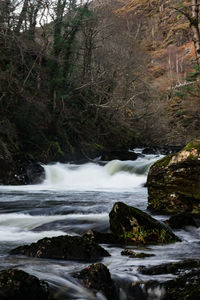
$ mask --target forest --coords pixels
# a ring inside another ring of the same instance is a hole
[[[63,161],[85,157],[94,157],[103,152],[118,149],[127,149],[138,145],[157,146],[170,145],[181,146],[199,135],[200,116],[198,75],[199,71],[196,47],[191,24],[192,12],[190,1],[165,1],[159,0],[125,1],[95,0],[91,1],[61,0],[23,0],[0,0],[0,156],[5,159],[12,160],[19,157],[45,162],[58,160]]]
[[[200,0],[0,0],[0,300],[174,300],[200,300],[200,85]]]

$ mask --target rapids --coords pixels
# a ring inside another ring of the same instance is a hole
[[[104,232],[109,231],[109,219],[108,215],[114,203],[120,201],[146,211],[147,207],[147,192],[144,186],[148,170],[151,164],[161,157],[153,155],[147,155],[134,161],[112,161],[104,164],[90,163],[82,165],[56,163],[44,166],[46,175],[45,181],[41,185],[17,186],[0,186],[0,269],[11,268],[21,269],[49,282],[51,286],[59,289],[59,294],[63,295],[63,299],[83,299],[88,300],[105,298],[100,294],[95,297],[72,277],[73,273],[82,270],[88,263],[65,261],[9,256],[9,251],[17,246],[34,242],[44,237],[49,237],[67,234],[75,235],[85,233],[89,228]],[[176,261],[184,258],[200,258],[200,229],[191,228],[174,232],[181,238],[183,242],[170,245],[145,247],[141,251],[155,254],[155,256],[142,259],[137,259],[121,256],[122,248],[111,245],[102,245],[112,256],[104,258],[103,262],[109,269],[114,280],[122,282],[143,280],[152,278],[138,273],[137,267],[141,265],[155,265],[165,262]],[[167,274],[153,278],[160,280],[165,280],[174,276]],[[157,291],[158,296],[153,295],[150,299],[159,299],[161,291]],[[121,300],[125,300],[126,297],[122,287],[121,292]],[[153,216],[163,220],[165,216]],[[141,250],[136,248],[136,252]]]

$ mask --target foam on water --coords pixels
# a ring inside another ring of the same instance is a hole
[[[75,190],[88,190],[86,191],[103,190],[132,190],[135,188],[140,187],[145,183],[146,177],[146,173],[148,169],[153,162],[158,159],[153,156],[148,156],[150,157],[140,158],[135,161],[124,161],[114,160],[109,162],[104,166],[92,163],[81,165],[64,164],[56,163],[58,164],[44,166],[46,174],[46,178],[43,184],[43,188],[51,189],[52,188],[58,189]]]
[[[94,163],[89,163],[82,165],[55,163],[57,164],[43,165],[45,172],[45,179],[43,183],[38,185],[20,186],[0,186],[0,190],[11,190],[33,192],[50,190],[57,191],[55,190],[72,191],[133,191],[133,189],[141,187],[145,183],[147,171],[152,163],[158,159],[158,157],[148,155],[150,156],[141,157],[134,161],[124,161],[114,160],[109,162],[104,166]]]

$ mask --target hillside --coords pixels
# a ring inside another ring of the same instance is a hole
[[[164,1],[160,0],[150,1],[145,0],[141,1],[134,0],[132,1],[123,1],[123,7],[117,10],[117,14],[121,17],[127,20],[129,30],[135,32],[137,39],[146,49],[150,58],[150,62],[148,68],[152,78],[152,86],[160,92],[160,98],[151,108],[153,116],[153,123],[149,118],[149,131],[150,143],[183,144],[195,137],[199,136],[199,129],[200,123],[199,121],[200,111],[198,75],[192,31],[187,17],[175,9],[179,9],[191,14],[191,1]]]

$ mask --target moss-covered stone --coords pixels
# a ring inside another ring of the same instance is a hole
[[[49,293],[48,284],[29,274],[21,270],[13,269],[8,269],[10,270],[6,270],[0,271],[0,299],[3,300],[40,300],[38,299],[46,300],[50,299],[49,297]]]
[[[104,295],[105,295],[107,300],[119,299],[119,294],[117,286],[115,284],[111,278],[110,272],[109,271],[107,267],[101,263],[97,263],[92,265],[91,265],[86,268],[82,270],[81,270],[79,274],[75,275],[75,277],[79,278],[84,285],[88,288],[93,290],[94,292],[96,291],[100,292]]]
[[[66,236],[61,236],[50,238],[44,238],[35,243],[33,243],[30,245],[21,246],[16,248],[11,251],[11,254],[18,254],[41,258],[59,259],[64,260],[73,260],[90,261],[94,261],[99,260],[103,257],[111,255],[107,251],[93,241],[86,238],[81,237],[77,236],[72,236],[64,235]]]
[[[124,243],[129,244],[162,244],[175,242],[179,240],[172,232],[168,227],[161,223],[156,220],[149,215],[136,208],[127,205],[121,202],[114,203],[114,205],[109,215],[110,219],[110,227],[111,231],[121,239]]]
[[[162,291],[162,296],[158,299],[166,300],[197,300],[199,299],[200,291],[200,271],[199,269],[197,270],[193,270],[192,272],[188,272],[185,274],[180,276],[180,277],[161,283],[157,281],[150,281],[144,284],[144,291],[145,289],[147,296],[149,293],[156,295],[156,294],[156,291]],[[156,299],[158,298],[155,296],[155,300]]]
[[[200,141],[197,140],[190,143],[180,151],[172,155],[169,155],[155,163],[150,169],[147,180],[148,194],[148,208],[156,211],[168,213],[176,213],[186,211],[190,211],[197,212],[200,206]]]
[[[199,153],[200,151],[200,140],[195,140],[193,141],[192,141],[185,146],[184,149],[184,150],[188,151],[192,151],[193,149],[197,149]]]

